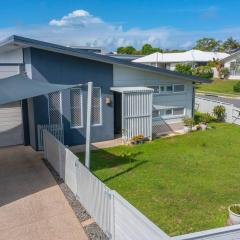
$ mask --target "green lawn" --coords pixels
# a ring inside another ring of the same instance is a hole
[[[197,91],[212,92],[220,93],[222,94],[239,95],[240,97],[240,93],[237,93],[233,91],[233,86],[239,81],[237,80],[227,80],[215,79],[212,83],[198,84],[197,87]]]
[[[97,176],[111,188],[117,191],[154,222],[163,230],[172,236],[197,231],[218,227],[225,226],[227,219],[227,208],[229,204],[240,202],[240,127],[228,124],[213,124],[217,128],[206,131],[190,133],[190,134],[168,138],[158,139],[152,142],[141,145],[133,146],[122,146],[101,150],[94,151],[92,154],[92,170]]]

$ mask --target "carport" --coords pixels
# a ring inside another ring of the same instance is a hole
[[[14,145],[23,144],[29,136],[29,128],[27,123],[29,114],[27,117],[23,112],[23,107],[26,103],[26,99],[30,99],[34,97],[51,93],[74,87],[75,85],[67,85],[53,84],[46,82],[41,82],[30,78],[24,74],[18,74],[13,76],[1,79],[0,84],[0,147]]]
[[[36,239],[34,240],[47,239],[55,240],[62,239],[76,240],[79,239],[86,240],[88,239],[82,227],[55,180],[44,164],[41,160],[42,154],[33,150],[30,146],[14,146],[2,147],[8,145],[22,144],[20,137],[23,132],[25,122],[22,110],[22,103],[27,99],[46,94],[74,87],[75,85],[60,85],[37,81],[29,78],[24,74],[19,74],[0,80],[0,147],[0,180],[0,240],[10,239],[15,240]]]

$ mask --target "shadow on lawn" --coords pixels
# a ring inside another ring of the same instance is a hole
[[[143,152],[139,152],[131,153],[125,151],[121,153],[117,154],[110,153],[104,149],[100,149],[92,151],[91,156],[91,171],[94,172],[100,170],[111,168],[115,169],[113,168],[124,167],[122,168],[117,169],[113,175],[109,176],[105,179],[101,180],[106,183],[107,182],[115,178],[130,172],[134,169],[148,162],[147,160],[141,160],[135,159],[139,156],[143,154]],[[78,154],[80,160],[84,165],[84,153],[80,153],[82,154]],[[124,166],[127,165],[129,166]]]
[[[124,174],[129,172],[138,167],[148,162],[149,161],[141,161],[128,168],[124,170],[109,177],[105,179],[103,179],[104,184],[105,183],[111,180]]]

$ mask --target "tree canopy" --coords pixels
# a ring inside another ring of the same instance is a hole
[[[151,44],[144,44],[140,50],[136,50],[133,46],[120,47],[117,49],[117,53],[120,54],[133,54],[146,55],[151,54],[157,52],[162,52],[162,49],[158,48],[153,48]]]
[[[221,41],[217,40],[213,38],[202,38],[198,40],[197,40],[196,44],[193,49],[195,49],[203,51],[219,51],[221,45]]]
[[[226,41],[221,41],[214,38],[202,38],[197,40],[195,45],[192,49],[197,49],[203,51],[218,51],[230,53],[240,48],[240,42],[233,38],[234,37],[230,37],[225,40]],[[144,43],[140,50],[135,49],[134,47],[130,45],[125,47],[120,47],[117,49],[117,53],[120,54],[129,54],[148,55],[157,52],[171,53],[172,52],[183,52],[187,50],[177,49],[172,49],[174,50],[166,49],[162,49],[158,47],[152,47],[152,45],[147,43]]]

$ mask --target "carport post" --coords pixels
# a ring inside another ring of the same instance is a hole
[[[85,159],[85,166],[88,168],[90,168],[90,156],[91,132],[91,123],[92,105],[92,94],[93,84],[92,82],[88,82],[88,89],[87,106],[87,115],[86,132],[86,142]]]

